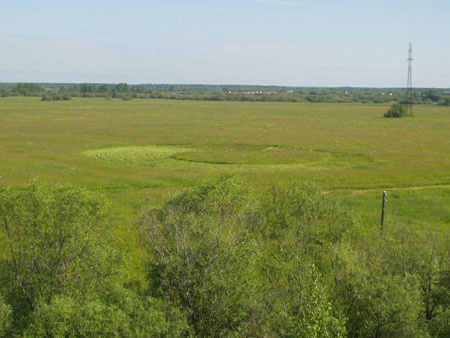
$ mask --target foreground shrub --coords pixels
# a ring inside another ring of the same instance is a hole
[[[50,304],[40,302],[30,318],[30,324],[25,333],[29,337],[122,337],[126,338],[143,337],[185,337],[189,335],[189,329],[186,321],[175,311],[156,300],[139,296],[132,291],[120,288],[116,288],[93,297],[76,300],[67,296],[56,296]]]
[[[335,283],[336,301],[348,317],[347,325],[348,337],[397,337],[420,336],[422,332],[419,323],[421,304],[420,292],[416,278],[410,275],[404,276],[386,270],[385,264],[389,264],[387,248],[373,243],[376,248],[367,248],[362,251],[356,252],[349,248],[345,251],[340,251],[340,262],[341,268],[339,272],[335,274]]]
[[[252,199],[247,191],[228,178],[222,178],[170,199],[161,209],[145,212],[142,217],[141,226],[143,237],[149,252],[149,281],[153,296],[172,302],[186,312],[198,336],[281,336],[332,337],[341,336],[345,332],[343,322],[335,312],[328,293],[321,284],[321,275],[313,265],[326,250],[327,243],[341,239],[342,232],[334,222],[340,218],[334,214],[333,204],[311,186],[294,186],[286,188],[278,188],[270,204]],[[321,240],[325,249],[317,249]],[[313,252],[317,252],[317,259],[314,258]]]
[[[79,188],[67,186],[48,187],[37,183],[32,183],[20,192],[15,192],[8,188],[0,188],[0,230],[7,249],[1,251],[0,263],[4,270],[2,275],[3,283],[14,310],[15,317],[24,319],[27,313],[34,310],[37,303],[50,304],[55,295],[64,294],[75,298],[100,288],[111,272],[112,266],[115,262],[113,252],[110,246],[109,204],[102,198]]]
[[[174,304],[186,313],[197,334],[201,336],[223,336],[235,331],[242,330],[251,322],[254,292],[252,284],[252,255],[255,245],[247,233],[241,222],[248,196],[238,185],[224,178],[195,189],[191,192],[181,194],[167,201],[161,209],[144,213],[141,224],[144,240],[149,252],[149,279],[152,294]]]
[[[268,197],[263,199],[262,206],[265,227],[262,231],[263,238],[261,242],[263,255],[261,263],[264,269],[264,276],[267,280],[265,284],[270,286],[266,291],[265,299],[270,299],[268,306],[268,313],[272,327],[275,336],[328,337],[339,337],[345,334],[345,318],[333,303],[326,277],[330,269],[330,249],[341,242],[353,225],[352,219],[342,212],[334,200],[323,195],[315,186],[307,184],[291,184],[289,185],[278,185],[274,187]]]
[[[124,287],[120,278],[112,274],[112,266],[119,261],[111,243],[108,203],[104,199],[82,189],[68,186],[51,187],[33,183],[22,190],[0,189],[0,336],[10,337],[328,337],[447,337],[450,332],[450,256],[448,239],[443,236],[391,225],[380,235],[357,225],[332,197],[322,194],[315,186],[308,184],[277,185],[262,195],[252,193],[227,176],[169,198],[160,208],[142,210],[139,227],[146,254],[146,281],[127,278]],[[122,271],[125,266],[116,264],[115,269]]]
[[[396,226],[393,223],[383,235],[357,237],[339,248],[334,259],[333,269],[329,273],[334,275],[335,283],[334,287],[336,302],[348,316],[347,329],[350,337],[372,337],[377,336],[400,337],[413,336],[417,337],[444,336],[441,332],[448,332],[450,322],[442,317],[447,315],[450,303],[450,278],[446,277],[450,268],[448,239],[440,238],[436,235]]]

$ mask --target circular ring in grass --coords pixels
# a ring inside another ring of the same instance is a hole
[[[133,165],[163,167],[188,167],[192,168],[198,166],[222,166],[234,169],[250,170],[252,168],[290,168],[299,166],[309,170],[343,169],[367,165],[371,159],[352,154],[334,153],[321,150],[306,149],[293,146],[269,145],[229,144],[219,145],[199,145],[195,146],[183,145],[159,145],[116,147],[88,150],[82,153],[91,158]]]
[[[103,148],[84,151],[83,155],[91,158],[137,165],[152,166],[160,165],[171,160],[171,156],[178,153],[182,153],[193,149],[187,146],[173,145],[150,145],[148,146],[139,146],[119,147]]]
[[[271,165],[294,164],[304,164],[320,162],[326,159],[330,155],[326,152],[321,152],[312,150],[286,146],[271,145],[260,145],[235,144],[231,145],[221,145],[207,146],[203,148],[199,148],[171,155],[172,158],[183,161],[212,164],[233,165]]]

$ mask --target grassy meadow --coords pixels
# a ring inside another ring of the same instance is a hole
[[[135,209],[145,197],[156,205],[167,195],[179,189],[189,187],[223,173],[230,173],[256,190],[261,190],[276,182],[301,181],[313,181],[326,193],[338,195],[349,209],[359,215],[368,226],[377,227],[379,222],[382,190],[388,190],[388,223],[394,221],[402,224],[444,230],[450,223],[450,107],[416,106],[413,118],[397,119],[381,118],[389,105],[261,102],[223,102],[162,100],[74,99],[70,101],[43,102],[37,97],[0,98],[0,184],[8,184],[19,188],[34,179],[50,183],[74,183],[105,194],[124,212]]]

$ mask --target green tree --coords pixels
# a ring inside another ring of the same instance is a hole
[[[10,95],[10,91],[6,88],[0,88],[0,97],[8,97]]]
[[[201,336],[283,336],[328,337],[342,336],[345,331],[344,320],[332,304],[322,276],[327,267],[326,257],[330,247],[340,241],[352,223],[347,216],[339,212],[334,201],[322,195],[315,187],[307,185],[277,186],[268,200],[255,200],[232,180],[223,178],[177,196],[166,202],[161,209],[143,213],[142,220],[143,235],[149,250],[149,279],[153,296],[163,298],[186,311],[197,334]]]
[[[342,241],[346,234],[353,226],[353,220],[342,212],[335,200],[321,194],[315,186],[307,184],[276,185],[263,203],[264,226],[261,230],[264,235],[261,264],[264,268],[263,272],[269,286],[265,292],[264,298],[269,300],[267,308],[273,332],[277,336],[326,337],[336,337],[343,336],[345,332],[345,318],[339,313],[339,309],[332,305],[332,300],[325,276],[330,272],[330,253],[333,247]]]
[[[115,90],[120,93],[128,93],[130,90],[130,86],[128,84],[124,83],[120,83],[116,85],[115,86]]]
[[[16,317],[24,319],[27,313],[35,309],[36,304],[42,302],[50,304],[55,295],[64,294],[75,298],[101,286],[110,273],[115,257],[110,245],[109,205],[104,199],[80,188],[65,186],[50,187],[36,183],[32,183],[19,193],[7,187],[0,188],[0,226],[1,236],[5,239],[7,250],[1,250],[1,262],[5,272],[2,276]]]
[[[424,93],[424,99],[428,99],[432,101],[433,102],[437,102],[440,100],[441,96],[441,94],[439,90],[433,89],[431,89]]]
[[[439,105],[446,106],[450,106],[450,97],[445,97],[444,99],[443,97],[439,103]]]
[[[42,93],[46,91],[45,90],[41,85],[33,83],[18,83],[16,89],[17,92],[21,95],[29,96],[36,95],[42,95]]]
[[[384,237],[364,235],[355,242],[343,245],[337,252],[335,256],[332,275],[334,276],[335,301],[342,309],[348,318],[347,324],[348,336],[353,337],[405,337],[412,336],[417,337],[426,336],[425,323],[423,319],[423,300],[417,275],[408,269],[408,259],[404,241],[390,233],[385,232]]]
[[[449,238],[443,238],[435,234],[420,233],[402,230],[401,238],[402,238],[401,246],[402,250],[401,260],[397,258],[399,269],[405,274],[411,274],[415,276],[418,282],[419,290],[422,300],[422,305],[421,309],[422,317],[432,336],[450,336],[450,320],[448,320],[450,312],[450,253],[448,249],[450,246]]]
[[[406,108],[403,104],[399,103],[394,103],[388,110],[384,115],[384,117],[391,118],[400,118],[405,116],[406,114]]]
[[[227,336],[233,332],[249,330],[248,326],[253,323],[252,314],[254,291],[252,276],[252,253],[256,244],[248,236],[241,220],[248,197],[240,187],[226,178],[200,186],[191,192],[183,193],[167,201],[161,209],[143,213],[141,225],[144,240],[149,252],[149,279],[152,295],[156,297],[160,297],[185,311],[197,335],[214,337]]]

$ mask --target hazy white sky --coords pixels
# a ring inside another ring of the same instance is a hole
[[[185,0],[154,1],[150,0],[79,0],[75,1],[47,0],[0,0],[0,82],[107,82],[154,83],[251,84],[309,86],[341,86],[402,87],[406,85],[408,43],[413,42],[415,60],[413,78],[414,87],[450,87],[450,18],[450,2],[446,0],[381,0],[377,1],[283,0],[229,0],[225,1]]]

